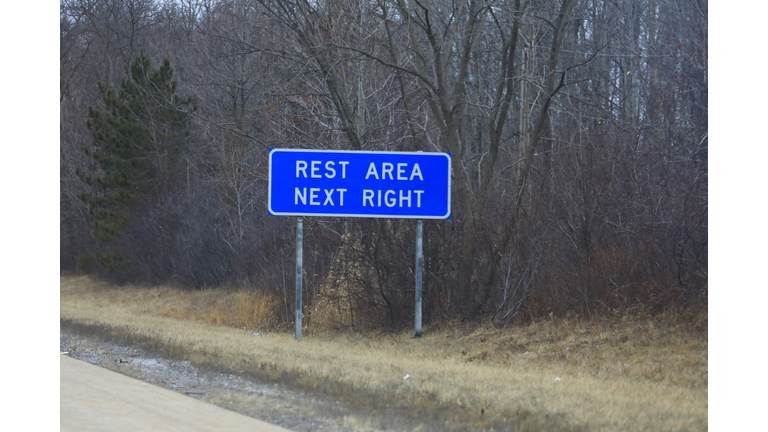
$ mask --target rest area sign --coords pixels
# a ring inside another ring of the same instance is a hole
[[[268,210],[270,215],[361,217],[430,219],[450,219],[451,157],[448,153],[414,152],[333,151],[288,149],[269,149],[269,193]]]

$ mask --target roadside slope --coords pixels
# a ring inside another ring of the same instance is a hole
[[[164,290],[135,288],[118,290],[80,278],[61,278],[61,325],[98,334],[120,343],[140,345],[163,355],[261,378],[328,394],[365,411],[387,405],[401,407],[404,414],[441,426],[435,430],[478,430],[492,427],[503,430],[638,430],[703,430],[707,428],[706,335],[692,338],[677,330],[661,331],[651,323],[628,324],[617,329],[578,323],[547,327],[499,331],[479,328],[468,333],[456,329],[431,332],[421,341],[409,340],[408,335],[306,334],[305,340],[298,344],[289,333],[264,333],[264,337],[251,335],[255,330],[221,326],[160,316],[152,305],[168,294]]]

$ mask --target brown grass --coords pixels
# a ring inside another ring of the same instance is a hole
[[[363,407],[387,404],[409,406],[409,410],[439,418],[459,429],[507,428],[513,426],[529,430],[587,430],[604,431],[627,430],[707,430],[708,402],[708,378],[706,316],[691,325],[668,318],[627,318],[621,321],[583,321],[573,318],[541,320],[522,327],[500,329],[451,323],[438,328],[425,327],[425,338],[412,341],[409,332],[389,335],[328,332],[306,328],[302,343],[294,342],[292,332],[266,332],[279,301],[250,293],[217,291],[187,292],[165,288],[110,287],[87,278],[61,278],[61,318],[63,324],[100,329],[113,338],[164,349],[166,353],[201,364],[228,368],[325,392]],[[263,339],[247,335],[258,327],[267,335]]]
[[[72,293],[80,297],[80,301],[97,301],[98,307],[105,307],[125,309],[144,314],[168,317],[178,319],[249,329],[262,329],[273,328],[277,322],[277,309],[281,304],[281,300],[272,295],[241,290],[206,290],[190,291],[166,287],[139,288],[130,286],[122,287],[99,283],[87,277],[79,278],[62,278],[62,287],[67,287]]]

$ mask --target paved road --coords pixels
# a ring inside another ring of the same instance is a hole
[[[211,431],[288,432],[287,430],[153,385],[62,355],[60,365],[60,431],[91,431],[181,431],[198,432]]]

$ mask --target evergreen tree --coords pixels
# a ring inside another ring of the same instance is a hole
[[[94,189],[95,193],[81,195],[81,199],[86,203],[93,218],[93,235],[100,247],[98,251],[80,257],[82,263],[97,261],[109,272],[130,264],[128,257],[119,247],[118,242],[130,227],[141,209],[171,189],[183,173],[182,156],[186,149],[191,114],[195,109],[194,97],[182,98],[176,94],[177,83],[174,79],[170,63],[166,58],[159,68],[151,71],[149,58],[142,52],[132,63],[117,92],[103,83],[98,84],[103,97],[104,109],[89,108],[88,128],[93,132],[94,148],[88,153],[101,169],[91,175],[78,171],[79,176]]]

